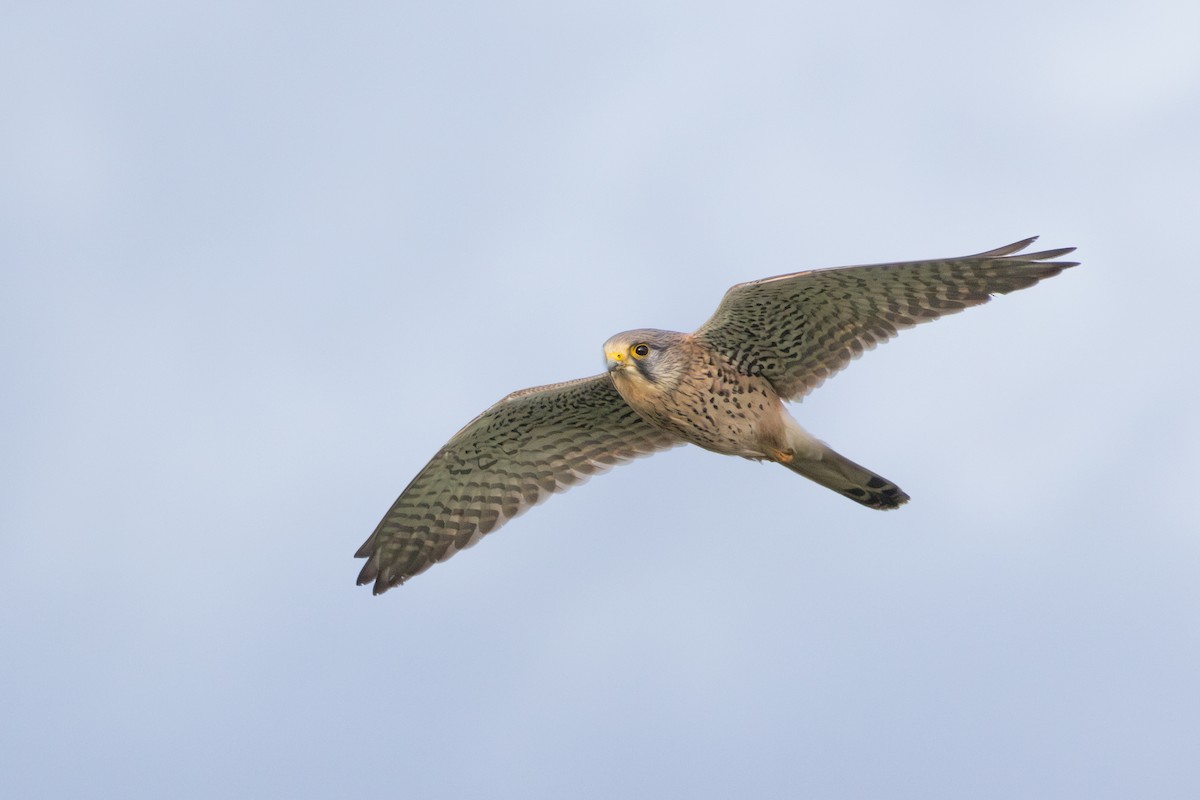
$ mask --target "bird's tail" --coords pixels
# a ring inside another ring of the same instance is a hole
[[[909,496],[893,483],[842,456],[826,446],[822,446],[818,454],[813,457],[796,456],[789,461],[778,461],[793,471],[852,500],[871,508],[884,510],[897,508],[909,500]]]

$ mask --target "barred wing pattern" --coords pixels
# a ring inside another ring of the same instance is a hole
[[[450,439],[402,493],[355,556],[368,559],[358,578],[359,586],[374,581],[374,594],[379,594],[469,546],[535,504],[616,465],[684,442],[642,420],[618,394],[608,374],[514,392],[481,414]]]
[[[1079,263],[1053,260],[1074,251],[1072,247],[1020,255],[1037,237],[986,252],[957,258],[847,267],[802,272],[738,284],[727,292],[716,312],[695,334],[696,338],[731,359],[743,373],[766,376],[784,399],[800,399],[865,351],[895,336],[899,330],[986,302],[991,296],[1023,289]]]

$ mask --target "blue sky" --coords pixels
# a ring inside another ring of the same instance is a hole
[[[367,792],[423,797],[1193,797],[1200,793],[1200,582],[1196,510],[1195,230],[1200,163],[1200,13],[1194,3],[1125,3],[631,3],[23,3],[6,9],[0,37],[0,366],[5,374],[0,455],[0,790],[8,797],[340,797]],[[1035,288],[900,336],[791,409],[808,431],[899,484],[914,500],[897,513],[872,513],[784,470],[683,447],[619,469],[538,508],[482,543],[379,599],[355,585],[354,551],[413,474],[467,420],[510,390],[599,372],[607,336],[637,326],[692,330],[733,283],[798,269],[980,252],[1036,233],[1045,247],[1077,246],[1082,266]]]

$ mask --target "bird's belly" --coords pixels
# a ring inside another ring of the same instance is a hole
[[[784,433],[786,412],[772,387],[764,379],[738,375],[733,381],[719,375],[710,381],[684,382],[662,398],[661,417],[654,421],[692,443],[715,452],[755,459],[772,457],[772,452],[786,447]]]

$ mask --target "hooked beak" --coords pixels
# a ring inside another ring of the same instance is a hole
[[[609,372],[613,372],[626,367],[628,363],[626,354],[620,351],[610,351],[606,353],[606,365]]]

